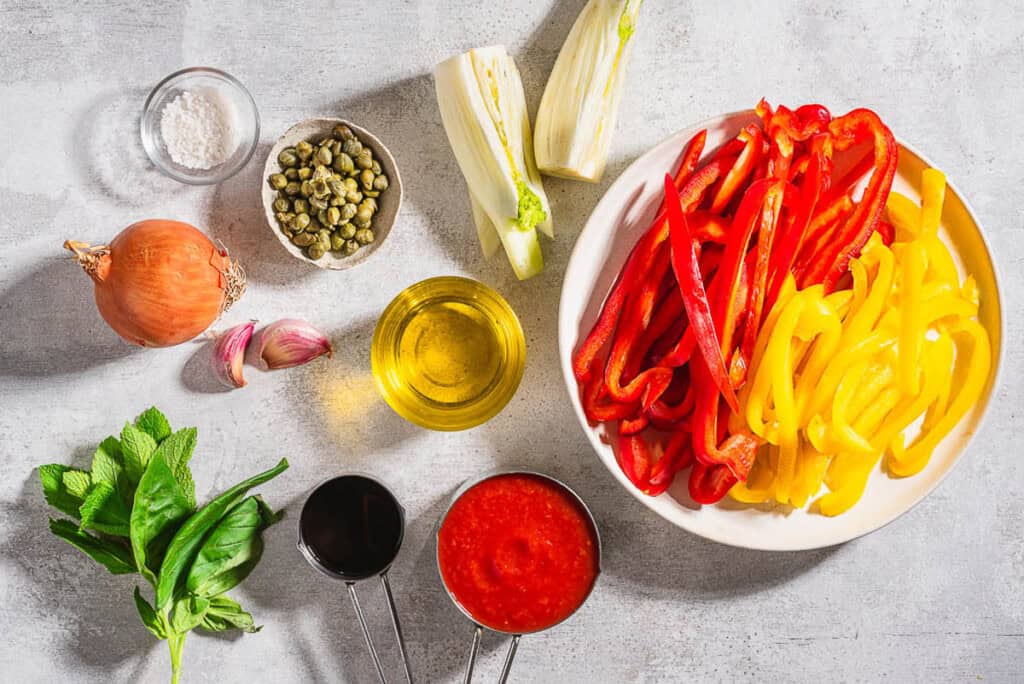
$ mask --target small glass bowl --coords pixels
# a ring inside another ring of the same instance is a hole
[[[447,276],[424,280],[405,289],[387,307],[378,321],[371,345],[371,362],[374,379],[380,393],[393,410],[408,421],[429,429],[441,431],[459,431],[477,426],[491,419],[503,409],[518,389],[525,368],[525,339],[518,317],[505,300],[497,293],[483,284],[467,278]],[[433,310],[455,322],[450,330],[458,329],[480,343],[480,335],[486,334],[494,343],[487,348],[463,346],[458,356],[440,361],[449,369],[467,368],[478,361],[487,367],[488,375],[480,374],[467,378],[465,385],[448,384],[439,379],[433,389],[453,388],[460,398],[449,401],[427,395],[417,387],[417,381],[427,376],[416,376],[408,371],[413,366],[426,370],[432,361],[438,359],[436,347],[418,359],[407,354],[420,349],[421,338],[409,338],[412,329],[429,330],[431,325],[444,325],[436,319],[426,319],[426,328],[419,328],[421,316]]]
[[[171,74],[155,86],[145,103],[140,124],[142,143],[151,161],[164,174],[182,183],[193,185],[206,185],[219,183],[231,177],[248,163],[255,151],[260,136],[260,121],[256,104],[248,90],[233,76],[220,70],[207,67],[192,67]],[[225,161],[208,169],[189,168],[175,162],[167,151],[161,131],[161,119],[164,107],[185,91],[212,93],[231,114],[235,140],[235,149]]]

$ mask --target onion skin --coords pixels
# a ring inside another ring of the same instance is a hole
[[[203,233],[189,224],[171,220],[155,219],[135,223],[123,230],[108,246],[81,251],[82,243],[66,243],[95,283],[95,300],[101,315],[111,328],[128,342],[145,347],[162,347],[175,345],[194,338],[207,328],[234,302],[244,289],[244,278],[239,267]]]

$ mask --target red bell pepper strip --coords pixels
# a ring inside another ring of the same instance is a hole
[[[718,214],[727,206],[741,186],[746,180],[760,159],[763,141],[763,136],[760,128],[750,124],[742,130],[737,139],[744,143],[735,164],[723,178],[714,195],[710,207],[710,212]]]
[[[670,228],[671,257],[672,267],[680,286],[680,292],[697,345],[707,362],[710,374],[718,390],[733,409],[738,411],[738,401],[727,374],[719,341],[717,337],[693,242],[682,205],[674,196],[674,188],[671,177],[666,175],[665,182],[667,201],[667,212]]]
[[[876,226],[876,232],[878,232],[883,242],[886,246],[890,246],[895,241],[895,229],[893,225],[887,221],[880,219]]]
[[[624,387],[620,384],[632,353],[642,356],[647,350],[638,348],[643,332],[649,325],[661,280],[668,270],[670,250],[665,246],[658,251],[651,270],[630,298],[619,322],[607,361],[604,376],[606,390],[611,398],[618,402],[629,403],[641,399],[650,384],[654,384],[663,391],[671,381],[673,371],[663,368],[653,368],[639,374]]]
[[[693,459],[692,451],[690,446],[689,435],[687,431],[680,430],[673,433],[665,446],[663,455],[652,465],[649,480],[648,489],[644,492],[651,496],[656,496],[666,491],[673,481],[676,473],[689,466]]]
[[[619,435],[618,443],[619,447],[616,454],[620,468],[633,485],[642,491],[647,489],[651,458],[649,447],[643,437],[632,435]]]
[[[873,150],[867,149],[864,153],[838,180],[834,182],[829,192],[826,196],[829,201],[833,200],[835,197],[851,193],[855,185],[874,169],[875,162]]]
[[[582,383],[581,402],[584,412],[588,420],[595,423],[622,420],[636,415],[640,409],[639,402],[628,404],[620,403],[607,400],[603,381],[603,375],[599,372],[592,372],[588,374],[588,379]],[[594,360],[595,366],[600,366],[599,362]]]
[[[822,105],[818,104],[807,104],[797,108],[794,112],[798,119],[806,124],[812,122],[816,122],[820,124],[824,127],[831,121],[832,117],[828,109]]]
[[[748,359],[752,358],[753,350],[761,324],[762,316],[765,312],[765,302],[767,293],[769,265],[776,231],[782,211],[782,203],[786,188],[786,181],[774,181],[766,189],[758,226],[758,236],[755,249],[757,255],[750,287],[748,314],[741,347],[744,358]]]
[[[895,174],[897,161],[897,147],[893,135],[875,113],[866,109],[857,109],[829,123],[829,130],[835,140],[835,150],[842,151],[851,147],[860,140],[869,139],[873,142],[874,156],[874,170],[861,199],[850,218],[840,228],[837,237],[810,266],[809,270],[804,274],[800,287],[806,287],[820,282],[824,284],[826,292],[831,292],[839,278],[846,272],[850,258],[857,256],[873,231],[882,213]]]
[[[593,366],[592,362],[614,333],[621,310],[629,293],[635,288],[638,281],[649,268],[657,248],[667,237],[667,223],[664,227],[664,215],[660,212],[653,225],[635,246],[619,278],[605,302],[597,322],[574,356],[573,371],[578,382],[585,382]],[[675,186],[681,190],[690,178],[702,154],[706,138],[706,130],[701,130],[688,142],[675,179]]]
[[[707,465],[697,461],[692,467],[688,482],[688,491],[690,496],[696,503],[704,505],[714,504],[721,500],[736,483],[737,479],[727,467],[719,465]]]
[[[636,417],[620,420],[619,425],[619,434],[629,436],[638,434],[646,428],[650,422],[648,416],[642,413]]]

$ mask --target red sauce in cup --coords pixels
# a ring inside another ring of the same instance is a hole
[[[442,522],[438,535],[438,562],[443,581],[457,602],[481,625],[507,633],[527,633],[547,628],[567,618],[585,601],[599,571],[598,547],[589,516],[573,494],[551,480],[531,474],[505,474],[487,479],[471,487],[457,499]]]

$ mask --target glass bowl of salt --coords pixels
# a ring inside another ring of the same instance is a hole
[[[180,182],[192,185],[206,185],[220,183],[238,172],[253,156],[259,139],[260,125],[258,110],[250,93],[237,79],[224,71],[207,67],[192,67],[171,74],[157,84],[146,100],[141,120],[141,137],[147,155],[160,171]]]

